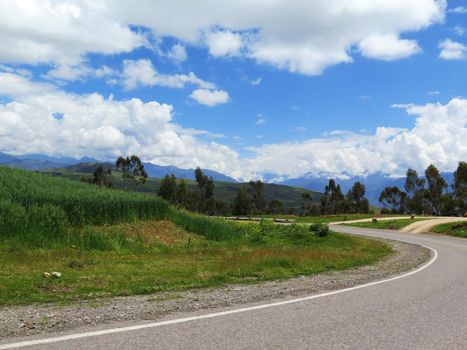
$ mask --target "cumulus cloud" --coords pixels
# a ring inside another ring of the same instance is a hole
[[[451,39],[446,39],[440,42],[439,47],[441,50],[439,56],[441,59],[448,60],[461,60],[466,58],[467,52],[467,48],[464,44],[450,40]]]
[[[210,54],[215,57],[222,56],[239,54],[240,51],[244,45],[243,40],[241,34],[235,33],[231,31],[227,30],[223,30],[219,31],[214,31],[206,33],[206,44],[208,47]]]
[[[100,159],[114,159],[118,156],[135,153],[141,156],[144,160],[166,165],[174,165],[182,167],[193,167],[198,166],[207,167],[223,172],[239,175],[238,154],[226,146],[215,142],[203,142],[196,136],[200,134],[215,137],[220,135],[184,128],[172,122],[173,106],[156,102],[144,102],[136,98],[124,101],[115,100],[111,97],[105,98],[97,93],[81,95],[67,93],[42,84],[32,82],[23,77],[18,76],[14,80],[10,73],[0,73],[0,94],[11,96],[12,102],[0,104],[0,150],[17,154],[38,153],[78,157],[91,156]]]
[[[123,85],[128,91],[136,88],[139,86],[152,86],[156,85],[177,88],[182,88],[187,84],[192,84],[204,89],[214,89],[215,85],[209,82],[204,81],[191,72],[187,74],[178,74],[170,75],[158,73],[149,59],[142,59],[138,60],[126,60],[123,62],[124,66],[122,74],[122,81]]]
[[[410,166],[420,170],[425,169],[428,164],[433,163],[443,170],[454,170],[458,161],[467,159],[467,99],[453,99],[448,104],[404,105],[408,114],[416,116],[415,125],[410,129],[379,127],[373,135],[339,131],[335,133],[328,133],[326,137],[309,139],[301,142],[288,142],[277,144],[268,144],[258,147],[248,148],[255,153],[255,157],[245,160],[248,165],[244,167],[250,170],[254,176],[260,176],[264,173],[274,173],[284,178],[292,178],[307,175],[319,176],[323,172],[337,177],[345,172],[349,175],[364,175],[381,172],[391,175],[403,175],[406,170]]]
[[[390,61],[408,57],[419,52],[421,50],[416,41],[412,40],[400,39],[396,34],[392,33],[387,35],[375,34],[371,35],[365,38],[359,43],[359,47],[363,55],[370,58],[380,59]]]
[[[199,89],[195,89],[191,94],[190,97],[194,100],[201,104],[209,106],[213,106],[226,103],[229,101],[229,95],[226,91],[222,90]]]
[[[77,1],[64,3],[50,0],[36,1],[23,1],[7,0],[0,2],[0,43],[3,48],[9,48],[0,50],[0,61],[10,63],[23,63],[34,64],[51,62],[70,65],[79,63],[82,59],[84,54],[92,52],[106,54],[112,54],[131,51],[137,47],[144,44],[144,37],[130,29],[128,25],[121,20],[104,14],[106,5],[98,5],[91,2]]]
[[[346,1],[342,0],[314,1],[297,0],[268,2],[240,0],[222,2],[222,6],[213,6],[211,1],[163,1],[141,0],[136,7],[133,2],[125,0],[102,0],[97,3],[84,0],[63,3],[50,0],[28,1],[5,0],[0,3],[0,45],[9,49],[0,51],[0,61],[33,64],[47,62],[71,65],[79,63],[87,53],[113,54],[131,51],[148,43],[147,38],[131,28],[148,28],[156,38],[172,37],[188,45],[205,46],[214,57],[240,55],[278,68],[309,75],[319,74],[328,66],[352,61],[352,47],[358,47],[363,54],[373,58],[391,60],[407,57],[419,51],[418,45],[414,40],[400,39],[402,33],[418,31],[444,20],[446,0],[414,0],[410,1],[364,0]],[[182,48],[177,48],[176,57],[183,58]]]

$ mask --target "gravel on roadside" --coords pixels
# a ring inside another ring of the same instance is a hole
[[[374,265],[355,268],[347,270],[323,273],[310,276],[301,276],[286,280],[265,282],[243,285],[230,285],[214,289],[201,289],[178,292],[164,292],[151,295],[144,295],[82,301],[71,305],[58,305],[48,304],[0,308],[0,339],[11,337],[41,334],[64,331],[80,327],[102,325],[117,321],[155,320],[177,312],[183,312],[222,307],[233,307],[241,304],[277,300],[293,297],[297,297],[354,286],[400,274],[415,268],[430,258],[431,252],[427,249],[420,246],[391,240],[383,240],[392,246],[396,253]]]

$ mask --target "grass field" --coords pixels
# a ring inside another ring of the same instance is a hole
[[[366,222],[352,223],[344,224],[344,225],[364,228],[387,229],[394,230],[398,230],[411,224],[418,221],[426,220],[428,219],[419,218],[413,219],[407,218],[409,219],[386,220],[380,220],[375,223],[371,222]]]
[[[438,225],[432,228],[431,232],[445,234],[460,237],[467,238],[467,222],[460,222],[456,223],[450,223]]]
[[[145,294],[161,291],[218,286],[228,283],[252,283],[263,280],[280,279],[332,270],[338,270],[373,263],[391,253],[391,249],[385,244],[372,240],[348,236],[334,233],[326,237],[319,237],[309,232],[303,227],[281,226],[268,223],[242,225],[250,228],[250,234],[240,239],[224,241],[213,241],[186,231],[167,221],[141,221],[137,222],[97,228],[104,235],[121,235],[128,238],[128,245],[111,247],[106,250],[88,249],[71,245],[51,248],[30,248],[0,244],[0,305],[14,305],[38,302],[64,302],[122,295]],[[59,271],[64,275],[58,279],[47,279],[42,276],[44,271]]]
[[[278,279],[333,270],[339,270],[376,262],[391,253],[390,247],[377,241],[334,233],[321,237],[305,225],[276,225],[267,220],[256,223],[229,222],[175,209],[154,195],[134,193],[100,188],[96,186],[36,173],[0,167],[0,305],[15,305],[39,302],[68,302],[121,295],[144,294],[160,291],[217,286],[227,283],[251,283],[263,280]],[[45,278],[44,272],[62,272],[61,278]]]

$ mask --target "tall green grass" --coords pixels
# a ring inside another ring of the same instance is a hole
[[[169,207],[168,203],[161,199],[151,195],[108,189],[37,173],[4,167],[0,167],[0,237],[15,237],[20,236],[30,240],[36,237],[45,240],[57,240],[65,237],[69,228],[82,227],[89,225],[95,225],[112,224],[137,220],[165,218],[168,213]]]

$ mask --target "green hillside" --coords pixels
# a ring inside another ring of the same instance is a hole
[[[264,183],[264,194],[268,202],[275,198],[281,201],[285,209],[294,208],[299,209],[303,202],[307,207],[311,201],[304,201],[303,194],[310,194],[312,203],[318,203],[322,193],[301,188],[282,185]],[[57,176],[67,178],[74,180],[79,180],[84,176],[90,176],[98,164],[94,163],[82,163],[73,166],[45,171],[47,173]],[[238,189],[243,186],[248,188],[248,183],[238,183],[220,182],[216,181],[215,184],[214,196],[216,200],[232,203]],[[147,183],[130,186],[130,190],[149,193],[157,193],[160,185],[161,179],[148,179]],[[124,188],[120,174],[114,170],[111,163],[105,163],[104,167],[113,169],[111,180],[115,188]],[[188,190],[196,190],[196,182],[191,180],[186,180]]]

